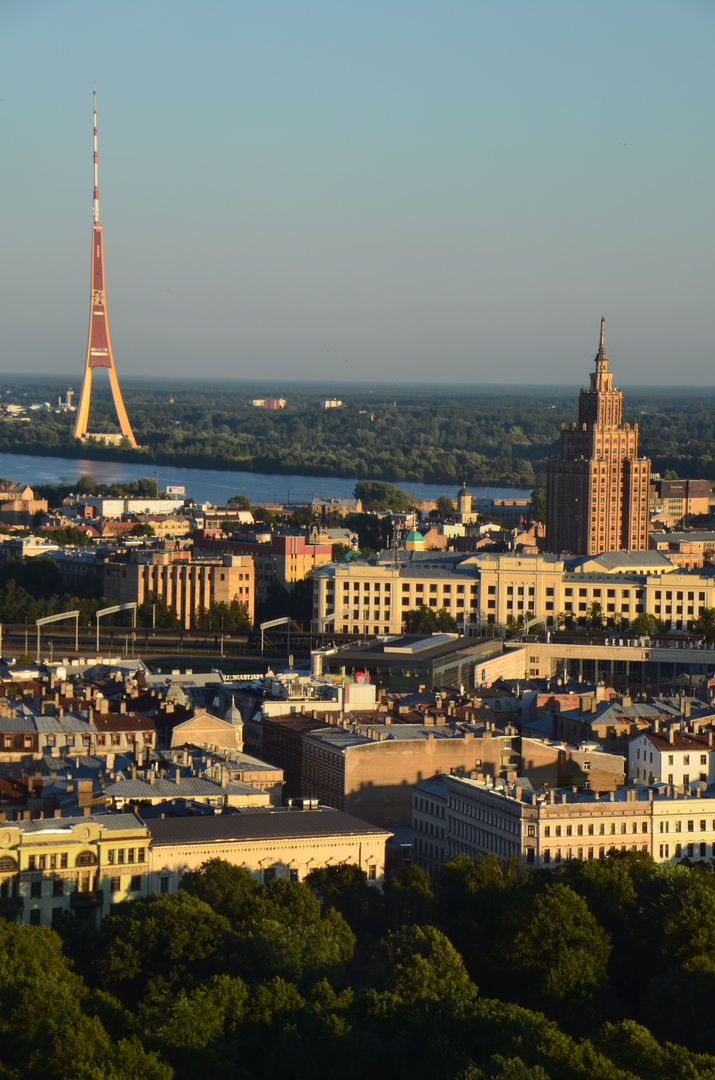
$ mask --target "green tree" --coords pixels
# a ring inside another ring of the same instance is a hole
[[[244,495],[234,495],[229,498],[227,505],[235,507],[240,510],[246,511],[250,511],[250,500]]]
[[[447,610],[443,608],[438,611],[423,604],[418,608],[405,612],[404,619],[405,632],[411,634],[429,634],[437,632],[452,633],[457,632],[457,623]]]
[[[705,636],[707,643],[712,644],[715,640],[715,608],[704,608],[695,623],[695,629]]]
[[[637,634],[642,635],[647,635],[656,634],[662,632],[663,626],[662,621],[652,614],[647,613],[636,616],[631,625],[631,629]]]
[[[332,551],[331,556],[333,562],[337,562],[347,552],[351,550],[350,545],[342,542],[337,542],[332,544]]]
[[[544,524],[546,520],[546,490],[543,488],[537,488],[532,491],[531,499],[527,511],[527,520],[537,522]]]
[[[154,528],[148,523],[136,523],[129,531],[129,535],[138,537],[147,536],[147,537],[156,535]]]
[[[100,985],[111,990],[128,1005],[142,997],[150,986],[157,988],[187,988],[214,974],[221,974],[230,967],[231,928],[227,919],[217,914],[206,904],[185,891],[178,894],[157,894],[113,906],[111,915],[104,919],[97,937],[95,963],[96,977]]]
[[[373,481],[359,481],[355,486],[353,494],[355,498],[360,500],[364,511],[380,511],[407,512],[412,509],[413,501],[411,497],[407,492],[388,483]]]
[[[275,512],[265,507],[259,506],[252,508],[252,514],[255,522],[261,522],[269,528],[275,524],[277,517]]]
[[[0,920],[0,1036],[2,1040],[0,1075],[10,1080],[114,1080],[171,1080],[173,1070],[145,1051],[136,1039],[120,1039],[114,1044],[98,1018],[88,1014],[89,995],[81,979],[71,971],[70,964],[62,954],[60,937],[45,928],[27,927]]]
[[[314,513],[311,507],[305,506],[295,511],[290,515],[289,524],[296,527],[311,527],[314,520]]]
[[[379,944],[370,964],[371,986],[379,992],[386,993],[398,1004],[411,1009],[429,1002],[442,1004],[449,1002],[459,1005],[469,1004],[478,991],[468,977],[461,958],[446,936],[433,926],[418,926],[410,925],[389,933]]]
[[[394,874],[386,877],[383,889],[383,894],[388,922],[392,929],[411,923],[431,923],[434,918],[434,897],[427,872],[417,865],[402,865]]]
[[[152,591],[145,593],[144,601],[137,607],[137,625],[143,627],[155,627],[159,629],[178,629],[180,624],[178,616],[175,609],[167,603],[165,599]]]
[[[454,512],[454,505],[452,499],[443,495],[436,500],[436,509],[440,517],[446,517]]]
[[[216,913],[226,917],[233,925],[254,918],[261,909],[260,890],[258,883],[246,870],[219,858],[213,858],[203,863],[199,869],[183,874],[180,883],[180,890],[209,905]]]
[[[508,918],[504,921],[499,963],[508,978],[519,978],[526,1002],[545,1009],[564,1023],[586,1025],[596,1017],[604,1003],[608,986],[607,967],[611,951],[610,937],[597,923],[583,898],[566,885],[557,882],[548,886],[539,896],[527,896],[519,892]]]

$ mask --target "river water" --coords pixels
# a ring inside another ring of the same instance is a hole
[[[127,482],[145,477],[155,478],[162,489],[167,486],[184,486],[186,495],[198,503],[209,502],[215,505],[225,504],[232,495],[245,495],[253,505],[268,503],[307,503],[317,496],[351,497],[358,478],[321,477],[157,466],[128,463],[0,453],[0,477],[27,484],[59,484],[62,478],[71,484],[87,474],[99,483]],[[415,500],[436,498],[446,494],[454,500],[460,487],[403,481],[392,481],[400,488],[409,492]],[[530,491],[508,488],[471,486],[470,490],[475,497],[530,497]]]

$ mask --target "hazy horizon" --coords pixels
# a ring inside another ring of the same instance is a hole
[[[606,317],[606,345],[619,386],[706,386],[712,365],[711,290],[715,228],[710,202],[715,158],[710,119],[715,92],[710,72],[715,10],[700,0],[638,0],[581,5],[565,0],[455,1],[449,5],[403,0],[347,6],[316,0],[293,4],[124,0],[123,5],[6,1],[0,12],[0,123],[6,215],[0,264],[2,372],[64,372],[78,390],[86,347],[92,200],[92,83],[97,83],[100,221],[104,230],[108,318],[119,382],[152,372],[156,377],[265,378],[267,385],[302,378],[329,383],[495,385],[564,387],[586,383],[597,348],[600,318]]]

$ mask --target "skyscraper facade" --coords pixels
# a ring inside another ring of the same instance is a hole
[[[547,468],[547,542],[549,551],[588,555],[611,551],[636,551],[648,549],[648,490],[650,474],[650,460],[638,457],[638,426],[622,423],[622,392],[612,386],[613,375],[608,369],[608,358],[605,351],[605,320],[601,319],[600,347],[595,359],[596,369],[590,376],[590,387],[580,391],[578,423],[562,424],[559,460],[549,460]]]

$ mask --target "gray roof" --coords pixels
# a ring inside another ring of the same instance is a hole
[[[107,784],[105,793],[108,798],[172,798],[177,797],[194,798],[217,797],[227,795],[253,795],[260,794],[259,790],[251,785],[242,781],[230,780],[224,787],[218,782],[197,777],[182,776],[179,784],[172,780],[157,778],[154,785],[143,779],[118,778],[116,782]]]
[[[276,810],[256,811],[248,813],[179,819],[147,819],[146,824],[151,834],[154,847],[182,844],[194,844],[262,841],[274,839],[302,839],[314,837],[375,835],[387,837],[391,832],[337,810],[320,809],[316,810]]]
[[[440,775],[422,780],[413,785],[413,789],[419,793],[428,795],[435,798],[446,800],[447,796],[446,787],[446,775],[440,773]]]
[[[34,819],[7,823],[7,828],[19,828],[22,832],[36,833],[68,832],[73,825],[86,824],[90,821],[100,824],[103,829],[115,831],[123,831],[131,829],[144,827],[144,822],[135,814],[114,814],[103,812],[90,817],[78,816],[55,818]]]
[[[379,745],[386,742],[427,741],[431,736],[434,740],[463,739],[465,731],[482,734],[484,728],[484,724],[474,725],[460,722],[459,724],[430,725],[421,724],[363,725],[356,725],[356,730],[352,731],[340,728],[329,727],[306,733],[305,738],[318,740],[340,749],[361,745]],[[374,729],[380,738],[370,738],[368,732]]]

